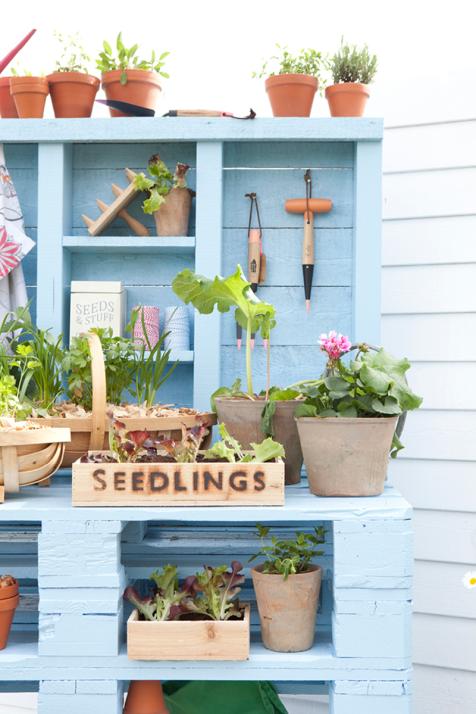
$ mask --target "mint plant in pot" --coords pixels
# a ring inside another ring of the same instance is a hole
[[[269,649],[280,652],[298,652],[310,649],[314,643],[316,616],[322,576],[322,567],[311,563],[312,559],[324,553],[316,547],[325,543],[325,532],[323,527],[316,528],[313,533],[296,532],[293,538],[269,537],[269,528],[258,524],[257,529],[262,544],[259,552],[250,559],[263,558],[264,562],[252,568],[251,573],[257,601],[261,625],[261,633],[264,645]]]
[[[187,236],[192,199],[194,192],[187,187],[186,174],[190,165],[178,162],[173,175],[159,155],[155,154],[149,159],[148,170],[150,178],[143,173],[137,174],[134,182],[136,187],[142,191],[146,191],[149,195],[142,205],[144,213],[154,215],[158,236]]]
[[[333,331],[320,337],[321,349],[329,355],[325,373],[321,378],[299,383],[299,388],[305,395],[305,400],[296,410],[297,425],[311,492],[321,496],[371,496],[383,493],[390,451],[394,457],[402,447],[396,424],[403,414],[420,406],[422,399],[411,391],[406,380],[406,373],[410,367],[408,360],[395,358],[383,349],[374,349],[363,343],[352,346],[348,338]],[[342,357],[352,350],[356,350],[355,358],[344,364]]]
[[[259,78],[266,77],[265,86],[272,108],[274,117],[310,117],[313,101],[321,79],[321,74],[327,67],[327,60],[321,53],[313,49],[303,49],[294,55],[286,48],[276,44],[279,54],[273,56],[263,64],[262,69],[253,75]]]
[[[366,45],[361,49],[342,42],[339,51],[331,58],[330,67],[333,77],[334,84],[326,88],[325,95],[328,101],[330,112],[333,117],[358,117],[363,115],[369,95],[368,85],[372,82],[377,71],[377,55],[371,55]]]
[[[56,37],[62,48],[60,56],[56,63],[55,71],[47,76],[52,103],[56,118],[91,117],[94,101],[99,88],[100,80],[88,72],[88,66],[90,58],[83,49],[78,35],[64,36],[57,32]]]
[[[106,41],[103,42],[103,47],[98,57],[96,65],[102,74],[102,86],[108,100],[121,101],[145,108],[155,110],[161,93],[160,77],[168,78],[168,74],[163,69],[168,52],[164,52],[157,57],[155,50],[152,51],[149,59],[139,59],[137,53],[139,48],[137,43],[129,48],[125,46],[120,32],[116,38],[115,49]],[[110,107],[110,113],[112,117],[127,116],[123,112]]]
[[[282,389],[270,386],[270,344],[271,332],[275,325],[275,309],[271,304],[261,301],[251,289],[251,285],[244,277],[242,269],[238,264],[236,272],[226,277],[217,276],[212,280],[187,269],[178,274],[172,282],[173,291],[186,303],[191,303],[202,314],[210,314],[216,309],[223,314],[234,309],[236,321],[246,330],[246,388],[242,388],[241,380],[237,379],[231,387],[219,387],[212,396],[212,408],[216,410],[219,422],[223,422],[232,436],[248,450],[252,442],[261,442],[264,436],[271,436],[285,447],[285,474],[286,484],[299,482],[302,463],[302,454],[294,418],[294,413],[301,395],[297,389]],[[257,395],[253,385],[251,333],[260,333],[267,346],[267,389]]]

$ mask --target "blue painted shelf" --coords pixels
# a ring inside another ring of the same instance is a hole
[[[194,256],[195,247],[195,237],[168,237],[164,238],[153,236],[148,237],[128,236],[106,236],[102,235],[97,237],[83,236],[65,236],[62,243],[63,248],[73,253],[87,252],[92,253],[106,253],[112,249],[117,252],[134,254],[138,253],[147,254],[151,253]]]

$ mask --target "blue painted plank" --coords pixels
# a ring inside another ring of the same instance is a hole
[[[196,167],[196,147],[194,142],[186,141],[174,143],[157,141],[150,143],[122,143],[118,145],[109,143],[79,143],[74,145],[73,152],[73,165],[75,170],[113,168],[122,170],[127,167],[135,171],[146,171],[149,159],[153,155],[158,153],[169,169],[173,171],[177,162],[187,163],[192,167]]]
[[[21,122],[3,119],[0,125],[0,141],[21,143],[42,142],[79,142],[130,143],[133,136],[135,142],[228,141],[342,141],[346,142],[361,141],[381,141],[383,134],[383,120],[379,118],[258,118],[252,121],[231,121],[226,118],[158,118],[116,118],[112,120],[105,118],[81,119],[44,119]]]
[[[30,171],[32,179],[36,179],[35,174],[38,168],[38,148],[36,143],[24,144],[7,143],[4,147],[5,154],[7,165],[10,171],[17,169],[27,169]]]
[[[357,142],[355,147],[354,224],[354,278],[353,329],[352,336],[354,341],[365,341],[376,345],[380,345],[380,300],[381,278],[380,272],[381,260],[381,204],[382,200],[381,181],[382,147],[378,142],[373,144]]]
[[[102,235],[93,237],[89,236],[64,236],[63,241],[63,246],[72,252],[84,255],[94,253],[109,252],[109,259],[119,258],[125,253],[133,255],[139,253],[148,256],[146,260],[150,260],[152,255],[159,254],[162,261],[166,255],[170,261],[170,256],[193,256],[195,251],[195,237],[172,237],[168,238],[153,236],[146,237],[132,236],[106,236]],[[129,256],[127,266],[129,270],[131,258]]]
[[[219,142],[197,144],[197,171],[198,175],[197,192],[197,218],[195,270],[199,273],[213,276],[220,273],[222,260],[222,225],[223,180],[222,173],[223,145]],[[195,368],[194,372],[193,407],[200,409],[208,409],[209,398],[219,380],[220,368],[220,356],[221,326],[219,314],[201,315],[197,313],[194,322]]]
[[[159,290],[166,286],[170,286],[177,272],[186,268],[193,268],[193,255],[181,252],[177,254],[167,252],[163,253],[159,248],[150,252],[146,247],[138,252],[132,252],[133,248],[125,250],[121,247],[101,248],[97,254],[99,259],[92,257],[94,242],[90,248],[82,249],[77,252],[73,250],[72,265],[72,280],[104,280],[105,262],[107,260],[107,280],[120,280],[125,286],[146,286],[153,287]],[[167,299],[173,304],[182,303],[175,294],[169,291]],[[93,242],[94,238],[84,240]]]
[[[349,143],[321,142],[299,143],[287,141],[281,143],[264,141],[259,143],[255,142],[226,143],[224,151],[224,169],[240,167],[247,168],[255,167],[278,168],[294,168],[299,167],[304,170],[308,168],[341,167],[353,167],[353,145]]]

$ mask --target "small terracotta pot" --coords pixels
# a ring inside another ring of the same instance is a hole
[[[301,417],[296,420],[311,492],[320,496],[370,496],[382,494],[384,488],[392,440],[398,417],[385,417],[379,418]]]
[[[13,97],[19,118],[42,118],[43,116],[46,99],[49,92],[48,81],[45,77],[10,77],[10,90]]]
[[[154,212],[154,217],[158,236],[187,236],[192,198],[192,192],[187,188],[173,188],[166,197],[164,202],[158,211]]]
[[[313,102],[318,86],[318,82],[317,78],[309,75],[299,74],[282,74],[272,76],[266,79],[265,86],[271,105],[274,117],[309,117],[311,113]]]
[[[124,714],[169,714],[164,698],[160,681],[137,680],[130,682],[124,710]]]
[[[261,565],[251,569],[251,573],[256,596],[260,619],[262,640],[266,648],[279,652],[298,652],[310,649],[314,643],[317,608],[321,584],[322,572],[320,566],[312,565],[307,572],[289,576],[285,581],[281,575],[275,574],[263,574]]]
[[[18,118],[18,115],[15,104],[14,99],[11,95],[10,90],[10,77],[0,77],[0,116],[3,118]]]
[[[15,584],[4,588],[0,588],[0,651],[6,647],[15,611],[19,603],[18,584],[16,581]]]
[[[368,86],[360,83],[339,83],[327,87],[325,91],[325,95],[328,101],[331,116],[336,117],[358,117],[363,115],[369,95]]]
[[[265,400],[234,399],[223,397],[216,397],[216,404],[218,421],[225,424],[230,434],[242,444],[243,448],[248,449],[251,442],[260,443],[266,436],[261,429],[261,415],[265,405]],[[274,439],[283,445],[285,452],[285,481],[286,485],[299,483],[303,461],[303,457],[294,414],[299,402],[295,400],[276,401],[276,411],[273,419]]]
[[[102,74],[102,86],[108,100],[117,100],[126,102],[150,109],[155,110],[158,102],[161,89],[159,82],[159,76],[155,71],[139,70],[125,70],[127,81],[124,85],[120,83],[122,70],[113,70]],[[110,115],[113,117],[128,116],[126,114],[110,108]]]
[[[47,76],[54,112],[56,118],[90,117],[92,112],[94,102],[100,83],[99,79],[89,74],[77,72],[55,72]]]

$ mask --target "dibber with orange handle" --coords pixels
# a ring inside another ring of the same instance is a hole
[[[329,199],[311,197],[311,190],[312,192],[310,170],[305,172],[306,190],[306,198],[300,199],[290,199],[285,202],[285,210],[290,213],[302,213],[304,216],[304,231],[302,251],[302,263],[306,310],[310,311],[310,305],[315,258],[314,247],[314,213],[328,213],[332,208],[332,201]]]

